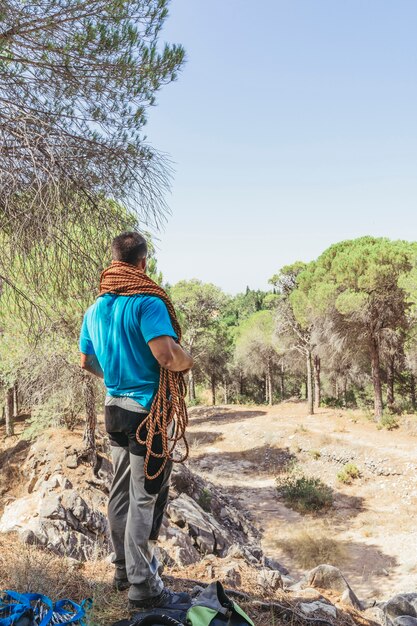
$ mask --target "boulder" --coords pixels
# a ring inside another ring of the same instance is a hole
[[[224,556],[228,549],[233,544],[233,538],[227,530],[221,527],[212,514],[204,511],[191,497],[186,494],[182,494],[170,503],[167,508],[167,513],[172,522],[182,528],[186,528],[188,533],[192,538],[195,546],[203,554],[209,553]]]
[[[380,604],[379,606],[382,610],[387,626],[417,626],[417,593],[406,593],[397,595],[385,603]]]
[[[309,587],[321,589],[328,589],[339,593],[343,601],[360,610],[363,610],[364,606],[356,596],[349,585],[347,581],[340,570],[333,566],[323,564],[318,566],[306,574],[303,580],[293,587],[304,588]]]
[[[73,489],[66,489],[60,493],[53,493],[56,481],[49,483],[50,491],[45,491],[48,485],[44,485],[44,489],[19,499],[6,506],[0,522],[0,532],[18,531],[20,540],[24,543],[32,545],[39,545],[58,554],[83,561],[105,554],[109,551],[109,541],[106,518],[102,513],[88,505],[84,499]],[[62,476],[61,485],[65,484],[66,479]]]

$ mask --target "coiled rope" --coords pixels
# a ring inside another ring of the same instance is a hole
[[[179,372],[172,372],[160,366],[160,375],[159,386],[149,412],[140,424],[136,432],[136,438],[139,444],[147,446],[144,467],[145,476],[149,480],[156,479],[164,470],[166,465],[169,461],[181,463],[188,459],[189,447],[185,434],[188,423],[188,416],[185,398],[187,389],[183,374]],[[109,293],[121,295],[146,295],[160,298],[166,304],[173,328],[181,342],[181,329],[172,303],[165,291],[140,269],[130,264],[114,260],[111,265],[101,273],[99,296]],[[154,474],[149,475],[149,463],[151,458],[162,459],[162,464]],[[152,450],[153,437],[161,435],[162,447],[162,453],[157,453]],[[181,456],[174,456],[174,450],[180,441],[184,443],[185,451]],[[146,439],[141,439],[140,434],[142,427],[146,428]]]

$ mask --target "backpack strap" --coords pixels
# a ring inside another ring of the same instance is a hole
[[[153,626],[157,625],[166,626],[185,626],[184,624],[169,616],[165,615],[149,615],[138,621],[134,622],[135,626]]]

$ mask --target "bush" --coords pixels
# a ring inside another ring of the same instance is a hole
[[[327,397],[323,397],[321,400],[321,405],[322,407],[333,408],[343,408],[343,400],[334,397],[328,396]]]
[[[294,532],[294,536],[290,536],[280,541],[278,545],[296,562],[298,566],[304,569],[310,569],[324,563],[331,565],[338,566],[346,559],[346,550],[344,545],[328,536],[328,534],[322,531],[314,532],[304,530]]]
[[[343,468],[343,469],[338,472],[337,477],[339,481],[345,484],[351,484],[353,480],[354,480],[360,477],[360,472],[357,466],[353,463],[347,463]]]
[[[321,452],[318,450],[314,449],[309,451],[310,456],[315,460],[316,460],[320,459],[321,455]]]
[[[384,414],[380,420],[377,425],[377,429],[380,430],[385,428],[386,429],[390,431],[399,428],[399,424],[398,420],[394,415],[387,413],[388,414]]]
[[[290,475],[284,477],[277,478],[277,488],[286,503],[292,508],[301,512],[311,512],[329,508],[333,502],[333,497],[332,490],[318,478]]]
[[[203,488],[199,495],[198,499],[198,503],[204,511],[209,512],[211,511],[212,494],[210,492],[207,488]]]

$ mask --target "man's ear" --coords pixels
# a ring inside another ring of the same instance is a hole
[[[140,262],[140,267],[144,272],[146,269],[147,263],[147,259],[145,256]]]

